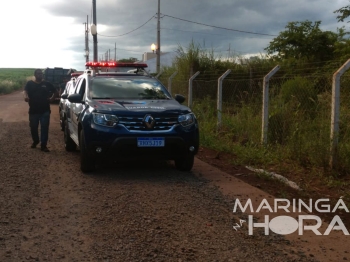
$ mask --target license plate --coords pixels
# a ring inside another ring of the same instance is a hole
[[[154,137],[150,138],[137,138],[137,146],[140,147],[164,147],[165,144],[164,139],[163,137]]]

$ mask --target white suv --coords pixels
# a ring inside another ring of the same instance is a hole
[[[66,83],[66,85],[65,89],[61,95],[60,97],[59,106],[59,113],[61,130],[64,131],[64,113],[66,109],[66,104],[69,103],[70,103],[67,98],[68,96],[69,95],[74,93],[76,84],[76,78],[72,76],[71,80]]]

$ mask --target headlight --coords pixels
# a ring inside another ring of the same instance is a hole
[[[178,122],[184,127],[190,126],[190,125],[194,124],[195,120],[194,121],[194,116],[191,112],[190,114],[182,115],[181,114],[178,118]]]
[[[107,114],[93,113],[93,119],[94,123],[99,125],[111,127],[112,127],[119,123],[117,122],[119,121],[117,116],[109,114]]]

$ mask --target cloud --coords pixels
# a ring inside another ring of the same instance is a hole
[[[206,0],[161,0],[161,48],[163,52],[174,51],[179,45],[187,47],[192,40],[220,54],[227,53],[228,49],[233,50],[240,54],[261,53],[274,37],[259,34],[277,35],[284,30],[288,22],[309,20],[314,21],[322,20],[321,29],[334,31],[347,23],[338,23],[334,11],[349,4],[347,1],[311,0],[267,0],[263,1],[249,0],[222,0],[218,1]],[[58,65],[83,68],[84,64],[85,35],[84,26],[88,16],[90,25],[92,21],[92,0],[77,0],[73,2],[69,0],[35,0],[29,1],[13,0],[8,2],[6,9],[0,9],[0,16],[4,24],[11,24],[3,30],[6,40],[3,46],[8,50],[5,61],[10,61],[13,53],[20,54],[28,61],[22,65],[45,66],[51,66]],[[98,57],[102,57],[107,52],[111,52],[111,56],[114,57],[116,45],[117,50],[116,54],[118,58],[135,57],[140,60],[143,53],[150,51],[151,44],[157,42],[157,21],[156,17],[158,0],[96,0],[96,13],[98,37]],[[93,57],[93,37],[89,34],[90,59]],[[254,34],[221,29],[205,25],[209,25],[242,31],[258,33]],[[0,67],[4,67],[4,59],[1,60]],[[192,23],[184,20],[189,20],[197,23]]]

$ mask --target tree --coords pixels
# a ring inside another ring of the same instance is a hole
[[[350,5],[343,7],[333,12],[335,13],[339,13],[340,15],[337,16],[338,22],[344,22],[344,20],[350,16]],[[349,20],[348,22],[350,22]]]
[[[344,37],[350,33],[345,31],[344,27],[341,28],[337,30],[339,30],[340,40],[336,43],[335,48],[335,52],[339,58],[343,60],[347,60],[349,58],[350,50],[350,38],[346,38]],[[343,7],[335,11],[333,12],[340,14],[337,16],[338,22],[344,22],[344,20],[350,16],[350,5]],[[350,22],[349,20],[348,23]]]
[[[137,58],[130,57],[129,59],[119,59],[118,62],[127,63],[133,63],[137,61]]]
[[[199,68],[199,64],[201,49],[201,45],[197,44],[192,40],[192,41],[189,45],[189,46],[186,51],[180,44],[179,46],[176,52],[177,52],[177,56],[175,58],[175,63],[179,69],[181,74],[192,76]]]
[[[321,21],[312,22],[307,20],[300,22],[289,22],[286,27],[285,31],[280,32],[280,34],[270,42],[269,46],[265,49],[270,56],[277,53],[276,57],[282,59],[303,59],[307,61],[326,61],[334,58],[334,48],[335,44],[338,40],[338,34],[330,31],[322,31],[320,28]]]

